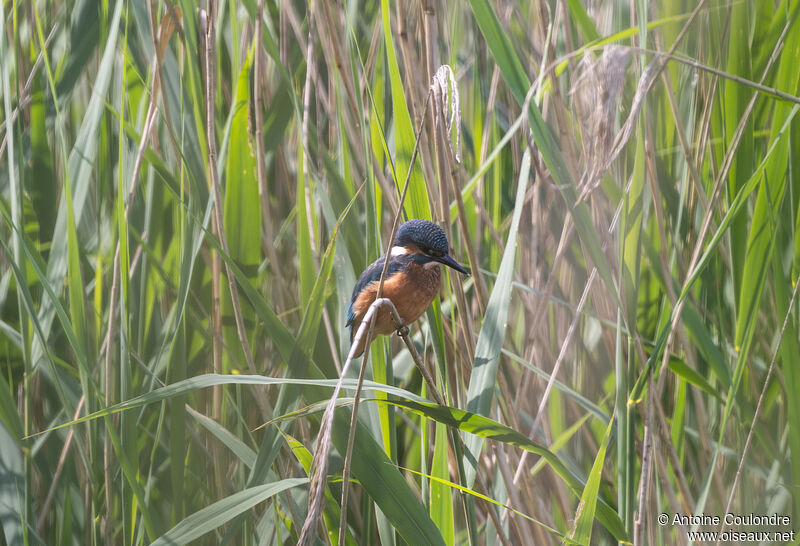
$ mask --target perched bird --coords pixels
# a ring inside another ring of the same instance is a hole
[[[440,289],[441,272],[438,264],[443,264],[463,274],[469,275],[468,271],[454,260],[449,254],[450,247],[444,231],[435,223],[425,220],[416,219],[405,222],[398,228],[390,254],[388,268],[384,282],[382,296],[391,300],[406,325],[415,321],[424,313]],[[385,254],[371,264],[360,276],[355,286],[347,313],[347,325],[350,329],[351,343],[369,307],[375,300],[385,258]],[[389,310],[384,307],[378,311],[373,332],[373,339],[377,334],[388,335],[397,329]],[[364,336],[358,346],[355,357],[362,356],[366,344],[372,341]]]

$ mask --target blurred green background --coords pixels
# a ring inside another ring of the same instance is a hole
[[[447,232],[455,258],[472,270],[471,278],[444,272],[441,296],[410,332],[448,405],[431,404],[408,350],[392,335],[372,345],[353,447],[352,485],[340,537],[342,467],[358,365],[349,371],[335,421],[324,513],[316,528],[321,544],[685,544],[693,525],[658,524],[658,514],[781,514],[791,518],[788,532],[800,523],[800,341],[796,292],[800,263],[800,97],[800,3],[790,0],[681,1],[507,0],[343,2],[139,0],[4,0],[1,5],[0,92],[0,544],[295,544],[306,516],[309,471],[324,408],[350,348],[344,316],[356,277],[385,250],[394,217],[434,219]],[[397,209],[408,174],[408,196]],[[418,131],[419,157],[410,164]]]

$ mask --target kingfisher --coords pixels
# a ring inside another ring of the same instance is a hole
[[[430,305],[440,289],[441,273],[439,265],[443,264],[465,275],[470,275],[468,271],[449,255],[450,247],[445,232],[436,224],[428,220],[414,219],[404,223],[398,228],[390,253],[388,268],[384,282],[382,296],[391,300],[406,325],[416,321]],[[350,339],[352,344],[354,336],[370,306],[375,300],[385,259],[384,254],[364,270],[355,285],[348,310],[346,326],[350,327]],[[385,335],[392,333],[397,328],[388,309],[380,308],[375,321],[372,339],[362,338],[357,348],[355,357],[361,356],[367,343],[371,342],[378,334]]]

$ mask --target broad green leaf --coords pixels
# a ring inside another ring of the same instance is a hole
[[[224,445],[230,449],[246,466],[250,468],[255,464],[256,458],[255,452],[240,439],[227,429],[214,420],[187,406],[187,412],[199,423],[219,440]]]
[[[504,342],[511,298],[511,285],[514,275],[516,260],[518,230],[530,174],[530,155],[527,148],[522,161],[516,196],[514,213],[497,279],[489,300],[475,351],[475,358],[467,396],[467,410],[480,415],[489,415],[493,398],[500,354]],[[483,444],[481,437],[468,437],[466,443],[465,463],[467,486],[471,486],[477,473],[477,464]]]
[[[453,489],[470,495],[499,507],[503,508],[534,523],[552,533],[562,542],[568,544],[577,544],[569,538],[564,536],[555,529],[519,511],[488,496],[445,479],[431,475],[426,475],[409,468],[403,469],[414,474],[419,475],[434,481],[437,484],[443,486],[447,489]]]
[[[208,506],[189,516],[153,542],[153,546],[181,545],[186,544],[227,523],[240,514],[252,508],[270,498],[288,489],[308,484],[308,478],[288,478],[264,485],[252,487],[233,494]]]
[[[491,439],[518,447],[541,457],[545,460],[576,496],[580,496],[586,487],[585,482],[575,475],[559,457],[547,448],[531,440],[523,434],[491,419],[463,410],[430,403],[421,403],[408,400],[388,402],[449,426],[478,436],[484,439]],[[603,498],[598,498],[597,511],[597,518],[614,536],[618,541],[629,542],[623,525],[613,508]]]
[[[571,17],[580,29],[584,37],[584,42],[590,42],[599,40],[600,37],[594,23],[581,2],[578,0],[568,0],[567,4]]]
[[[36,80],[34,84],[34,92],[31,104],[31,146],[32,150],[31,183],[31,199],[33,207],[39,226],[39,242],[45,244],[52,240],[58,207],[58,201],[53,197],[58,194],[57,179],[54,170],[53,159],[48,140],[47,122],[45,100],[40,81]]]
[[[753,80],[751,72],[751,33],[753,22],[749,15],[750,7],[744,2],[731,7],[731,36],[728,42],[727,73]],[[746,183],[752,172],[752,168],[755,163],[753,135],[754,126],[753,115],[750,114],[745,124],[736,148],[726,152],[733,155],[728,180],[728,198],[732,199]],[[723,88],[724,106],[723,113],[725,138],[729,146],[733,145],[737,129],[746,111],[748,103],[755,92],[735,81],[725,80],[722,84]],[[745,252],[747,237],[747,216],[742,214],[732,218],[728,234],[731,240],[730,251],[731,255],[734,292],[737,296],[737,316],[743,315],[738,308],[741,302],[740,294],[745,262]],[[737,345],[740,344],[740,330],[737,326]]]
[[[671,358],[668,364],[669,369],[674,373],[686,381],[694,385],[719,400],[723,400],[719,393],[705,378],[705,377],[692,368],[685,361],[675,358]]]
[[[95,76],[92,94],[68,161],[69,180],[73,182],[73,195],[75,222],[79,227],[85,222],[89,225],[94,225],[94,220],[91,210],[87,205],[91,180],[91,171],[98,149],[99,124],[105,109],[105,96],[108,90],[116,60],[117,39],[122,12],[123,2],[117,2],[108,29],[108,36],[103,54]],[[47,284],[61,287],[67,270],[68,251],[67,253],[66,202],[61,200],[55,226],[52,246],[47,265]],[[38,312],[39,321],[46,340],[49,339],[52,324],[56,311],[54,301],[45,298]],[[43,357],[46,351],[41,342],[35,339],[32,348],[32,360],[35,366]]]
[[[606,451],[614,423],[612,419],[607,427],[581,497],[576,514],[576,518],[571,538],[581,544],[590,544],[600,486],[602,477]]]
[[[230,375],[214,374],[206,374],[186,379],[173,384],[158,388],[133,398],[59,425],[46,429],[36,434],[42,434],[99,418],[111,415],[150,404],[167,400],[202,389],[214,386],[231,384],[261,386],[292,384],[319,387],[327,389],[335,387],[338,380],[330,379],[303,379],[277,378],[255,375],[234,374]],[[363,389],[378,390],[412,400],[422,400],[417,395],[396,387],[379,384],[365,379]],[[348,379],[343,381],[343,389],[355,389],[357,379]]]
[[[238,76],[227,141],[226,169],[223,220],[230,258],[235,261],[247,276],[249,282],[254,282],[261,259],[261,211],[256,170],[256,159],[249,132],[250,75],[252,56],[252,50]],[[228,349],[225,353],[223,370],[228,371],[230,366],[247,366],[236,326],[231,293],[223,279],[221,285],[221,309],[223,325],[223,339]],[[253,314],[249,306],[243,305],[240,297],[241,315],[246,327],[252,323]]]
[[[92,60],[94,51],[100,41],[100,29],[97,21],[100,14],[100,4],[92,0],[77,0],[72,7],[70,21],[69,44],[65,61],[59,72],[59,77],[56,89],[58,96],[63,98],[71,93],[76,82],[87,64]]]
[[[452,494],[449,486],[445,483],[449,478],[448,443],[449,439],[446,426],[441,423],[436,423],[434,439],[434,447],[433,462],[431,467],[430,500],[430,514],[432,519],[441,532],[446,544],[452,546],[455,542],[455,530]]]
[[[638,126],[639,133],[636,137],[636,149],[632,175],[629,190],[625,193],[622,218],[623,242],[621,256],[621,268],[625,308],[626,322],[630,328],[635,328],[637,323],[639,281],[641,258],[641,237],[643,218],[646,212],[647,204],[643,194],[646,180],[645,175],[645,166],[644,129],[641,122]],[[635,333],[629,330],[629,336]]]
[[[763,183],[760,184],[747,239],[746,252],[741,257],[741,270],[733,272],[739,274],[741,284],[737,310],[735,345],[737,349],[745,344],[744,338],[748,323],[756,318],[770,261],[770,255],[773,250],[774,236],[778,215],[785,193],[787,178],[792,175],[792,171],[786,169],[790,148],[789,133],[783,132],[780,123],[773,123],[770,132],[770,141],[777,144],[766,165]],[[783,55],[778,70],[777,87],[792,93],[798,93],[800,89],[800,73],[797,69],[796,59]],[[800,27],[794,25],[789,33],[784,47],[791,51],[797,51],[800,46]],[[776,120],[781,120],[790,114],[791,106],[783,102],[776,102],[774,115]],[[736,161],[740,160],[740,152],[736,152]],[[741,6],[734,11],[741,11],[745,6]],[[736,233],[735,225],[732,229],[732,234]],[[751,160],[747,164],[755,163]]]
[[[239,73],[232,110],[227,158],[225,172],[224,221],[227,240],[231,256],[247,274],[253,276],[261,260],[260,236],[261,232],[261,213],[256,172],[255,149],[251,141],[249,128],[250,76],[252,57],[252,51]]]
[[[441,533],[429,516],[426,508],[378,443],[374,440],[365,426],[359,422],[356,431],[354,447],[352,453],[352,472],[389,521],[408,544],[445,545]],[[345,453],[351,416],[350,408],[342,408],[335,414],[333,437],[334,444],[340,453]]]
[[[409,218],[431,219],[431,214],[426,185],[419,165],[409,165],[415,142],[415,130],[413,126],[406,101],[402,78],[400,73],[392,36],[390,20],[390,10],[388,0],[382,0],[381,7],[384,39],[388,63],[387,67],[391,84],[392,108],[392,115],[395,150],[394,158],[395,172],[395,180],[399,196],[402,191],[409,169],[412,169],[406,204]]]
[[[797,359],[796,355],[800,354],[800,344],[798,334],[797,310],[800,303],[793,291],[797,290],[795,283],[796,277],[790,282],[784,276],[780,257],[776,251],[772,258],[772,276],[774,280],[776,317],[783,317],[786,322],[786,329],[783,336],[781,345],[777,349],[781,368],[785,376],[785,392],[790,393],[800,392],[800,372],[797,368]],[[800,475],[800,427],[794,426],[788,426],[788,443],[790,450],[791,476]],[[789,415],[800,415],[800,401],[797,396],[786,396]],[[780,232],[790,233],[789,226],[783,226],[779,231],[778,235],[781,239],[779,243],[785,241]],[[792,513],[796,516],[800,516],[800,507],[796,502]],[[789,302],[794,298],[792,311],[789,315]],[[776,381],[774,374],[772,381]]]
[[[297,149],[298,153],[297,194],[296,214],[298,254],[299,266],[298,274],[300,291],[300,301],[304,307],[309,305],[314,282],[315,268],[311,243],[311,235],[312,231],[309,224],[313,224],[313,207],[310,202],[311,198],[311,177],[304,170],[304,158],[305,152],[298,134],[298,144]]]

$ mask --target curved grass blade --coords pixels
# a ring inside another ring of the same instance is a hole
[[[223,444],[231,450],[248,468],[252,468],[256,461],[256,455],[254,451],[240,439],[213,419],[197,411],[187,404],[185,407],[188,414],[192,416],[196,421],[212,434]]]
[[[576,185],[559,150],[551,130],[544,120],[540,110],[535,104],[529,104],[528,117],[533,138],[554,181],[561,192],[585,248],[608,290],[619,303],[619,297],[610,266],[604,254],[586,203],[577,201]],[[503,30],[493,9],[487,0],[470,0],[470,5],[477,23],[484,37],[503,78],[509,87],[514,98],[521,106],[525,104],[525,98],[531,86],[522,64],[514,49],[510,39]]]
[[[387,402],[460,430],[471,433],[484,439],[491,439],[515,446],[542,457],[564,481],[576,496],[581,496],[586,486],[585,482],[575,475],[557,455],[545,447],[531,440],[523,434],[494,420],[463,410],[430,403],[421,403],[410,401]],[[597,518],[616,539],[623,542],[631,542],[617,513],[601,496],[596,509]]]
[[[73,184],[73,192],[75,224],[81,226],[83,222],[94,223],[91,210],[88,206],[89,190],[92,179],[91,170],[98,151],[99,127],[105,107],[105,97],[109,89],[112,73],[117,59],[116,55],[117,41],[124,2],[117,2],[108,29],[108,36],[102,58],[97,71],[91,96],[73,148],[68,159],[68,178]],[[54,232],[53,240],[47,266],[47,284],[56,287],[62,286],[64,277],[67,271],[67,256],[66,203],[62,200],[60,204]],[[52,300],[44,299],[38,313],[39,321],[46,339],[48,340],[56,310]],[[35,365],[44,355],[46,351],[39,339],[34,338],[32,349],[32,360]]]
[[[693,270],[689,272],[668,321],[663,325],[647,364],[631,390],[628,405],[638,402],[651,368],[655,366],[662,356],[667,336],[672,328],[675,310],[680,302],[687,298],[692,288],[711,259],[715,250],[726,233],[732,220],[736,215],[747,203],[747,198],[754,191],[761,180],[768,161],[778,144],[780,135],[784,134],[789,128],[793,119],[800,109],[800,105],[794,105],[783,121],[778,136],[772,142],[759,165],[755,170],[745,185],[740,188],[702,254]],[[737,392],[738,386],[730,392]]]
[[[168,400],[198,390],[218,385],[232,384],[247,385],[302,385],[326,388],[332,388],[336,386],[338,380],[328,379],[305,379],[277,378],[254,375],[238,375],[206,374],[189,378],[154,390],[63,424],[41,431],[35,435],[43,434],[56,430],[157,402]],[[364,381],[364,389],[377,390],[412,400],[419,400],[419,396],[399,388],[376,383],[372,381]],[[355,389],[356,385],[356,379],[346,379],[343,383],[344,388]]]
[[[288,478],[273,483],[249,488],[234,494],[194,513],[183,520],[163,535],[153,542],[153,546],[180,545],[186,544],[230,521],[240,514],[252,508],[258,504],[288,489],[304,485],[309,482],[307,478]]]
[[[431,519],[426,508],[380,445],[374,440],[366,426],[358,421],[352,455],[352,472],[383,514],[408,544],[428,544],[434,546],[444,546],[445,544],[440,531]],[[342,408],[335,414],[333,440],[339,453],[346,453],[348,433],[352,413],[349,408]]]
[[[571,538],[581,544],[590,544],[600,487],[605,456],[614,422],[612,419],[607,427],[584,489],[581,498],[576,514],[576,519]]]
[[[250,283],[254,283],[261,258],[261,217],[260,200],[256,175],[256,161],[250,139],[248,119],[248,107],[250,100],[250,71],[253,54],[252,49],[239,73],[227,136],[228,148],[225,167],[225,191],[223,201],[223,220],[230,256],[247,276]],[[221,290],[222,337],[229,350],[223,352],[223,371],[227,372],[238,363],[245,363],[245,358],[235,325],[234,308],[231,290]],[[252,309],[242,303],[237,290],[236,295],[245,324],[251,323],[253,316]]]
[[[487,305],[486,313],[479,335],[475,352],[475,359],[467,396],[467,408],[470,412],[488,416],[491,409],[500,354],[505,337],[506,322],[508,318],[511,296],[511,284],[513,280],[516,260],[517,240],[519,225],[530,173],[530,153],[526,148],[522,161],[513,216],[509,233],[496,282]],[[466,438],[465,469],[468,487],[474,482],[477,470],[477,463],[483,443],[480,437]]]
[[[528,520],[550,532],[556,536],[562,543],[569,544],[578,544],[568,537],[564,536],[555,529],[540,521],[524,513],[483,494],[471,489],[433,475],[427,475],[409,468],[400,467],[401,469],[426,478],[431,480],[439,484],[448,489],[454,489],[463,492],[507,510]]]
[[[409,165],[415,142],[415,134],[405,97],[402,79],[400,73],[391,32],[389,5],[388,0],[382,0],[381,5],[384,36],[391,88],[395,144],[396,184],[399,196],[403,189],[402,184],[406,177],[409,169],[412,170],[406,202],[408,207],[409,218],[431,219],[431,214],[426,185],[419,165]]]

